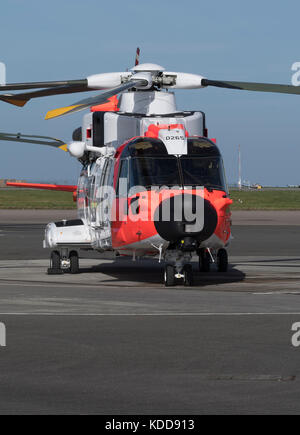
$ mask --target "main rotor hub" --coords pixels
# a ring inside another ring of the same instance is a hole
[[[131,71],[136,72],[158,72],[156,73],[165,71],[165,68],[157,64],[147,63],[142,64],[138,65],[131,69]]]

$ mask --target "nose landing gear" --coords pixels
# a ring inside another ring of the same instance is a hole
[[[191,264],[192,259],[192,255],[194,248],[191,243],[187,244],[185,239],[180,242],[179,247],[175,245],[168,249],[164,257],[166,264],[164,275],[164,283],[166,287],[175,286],[179,280],[183,280],[185,286],[193,286],[193,272]]]
[[[184,285],[187,287],[193,286],[194,282],[193,272],[192,265],[188,264],[186,265],[185,266],[183,271],[184,277]]]
[[[175,274],[175,267],[174,267],[171,265],[166,265],[164,275],[164,283],[166,287],[170,287],[175,286],[175,279],[176,281]]]
[[[181,272],[182,273],[177,273],[175,267],[171,265],[166,265],[164,273],[164,283],[166,287],[172,287],[176,285],[176,281],[180,279],[182,279],[184,284],[184,286],[188,287],[193,286],[194,282],[192,265],[188,264],[186,264],[183,268]]]

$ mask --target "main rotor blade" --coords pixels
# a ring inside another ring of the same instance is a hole
[[[1,95],[0,93],[0,100],[12,104],[16,106],[23,107],[29,101],[34,98],[57,95],[81,92],[85,92],[95,90],[88,87],[87,83],[83,85],[62,86],[30,92],[10,95],[11,94],[7,94]]]
[[[87,86],[88,82],[87,79],[80,79],[82,80],[78,80],[56,81],[41,82],[21,83],[16,83],[12,84],[0,85],[0,92],[4,91],[21,90],[33,89],[46,88],[50,88],[64,86]]]
[[[7,141],[24,143],[28,143],[42,145],[50,146],[61,149],[67,152],[67,144],[61,140],[50,137],[45,136],[25,135],[24,135],[20,133],[15,134],[7,133],[0,132],[0,140],[3,141]]]
[[[300,94],[300,87],[290,85],[274,84],[261,83],[247,82],[225,81],[217,81],[213,80],[203,79],[201,84],[204,86],[211,86],[215,87],[222,88],[237,90],[242,90],[262,92],[282,93],[289,94]]]
[[[68,114],[75,113],[83,110],[87,108],[105,103],[107,99],[124,91],[130,89],[140,86],[147,85],[147,81],[139,80],[131,80],[131,81],[94,97],[88,98],[80,101],[70,106],[65,107],[56,109],[49,111],[46,115],[46,120],[51,119]]]

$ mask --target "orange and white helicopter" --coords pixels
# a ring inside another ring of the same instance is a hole
[[[78,207],[78,219],[47,224],[45,234],[44,247],[52,249],[49,273],[79,272],[79,250],[113,251],[120,255],[133,257],[156,256],[165,262],[164,282],[166,286],[174,286],[179,279],[187,286],[193,285],[192,256],[198,254],[200,271],[208,272],[211,264],[216,262],[219,272],[226,272],[228,267],[227,247],[231,236],[231,200],[228,193],[221,154],[214,140],[209,140],[204,112],[198,111],[177,111],[174,93],[168,90],[206,88],[210,86],[240,90],[300,94],[300,87],[284,85],[209,80],[199,75],[165,71],[164,67],[154,64],[139,64],[138,59],[132,71],[94,75],[82,80],[54,82],[24,83],[0,86],[0,91],[32,91],[13,94],[1,94],[0,100],[22,107],[32,98],[87,91],[106,90],[102,94],[82,100],[70,106],[48,112],[46,120],[90,108],[90,112],[84,116],[82,126],[74,131],[72,141],[68,143],[47,137],[0,133],[0,140],[27,142],[53,146],[68,152],[82,163],[82,170],[77,186],[65,186],[9,183],[16,186],[72,191]]]

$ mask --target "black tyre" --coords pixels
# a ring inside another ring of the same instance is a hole
[[[54,270],[59,270],[61,267],[61,260],[60,253],[57,251],[52,251],[50,259],[50,268]]]
[[[204,249],[201,249],[199,256],[199,268],[200,272],[206,273],[210,272],[211,263],[211,259],[209,253],[209,252]]]
[[[184,274],[184,285],[190,287],[191,285],[192,287],[194,283],[193,274],[193,270],[191,265],[186,265],[184,268],[183,272]]]
[[[69,256],[70,262],[70,273],[73,274],[78,274],[79,272],[79,257],[77,252],[76,251],[72,251]]]
[[[218,270],[219,272],[224,273],[228,271],[228,255],[226,249],[220,249],[218,252],[217,258]]]
[[[168,264],[165,268],[164,277],[164,283],[166,287],[176,286],[175,285],[175,269],[173,266],[169,265]]]

